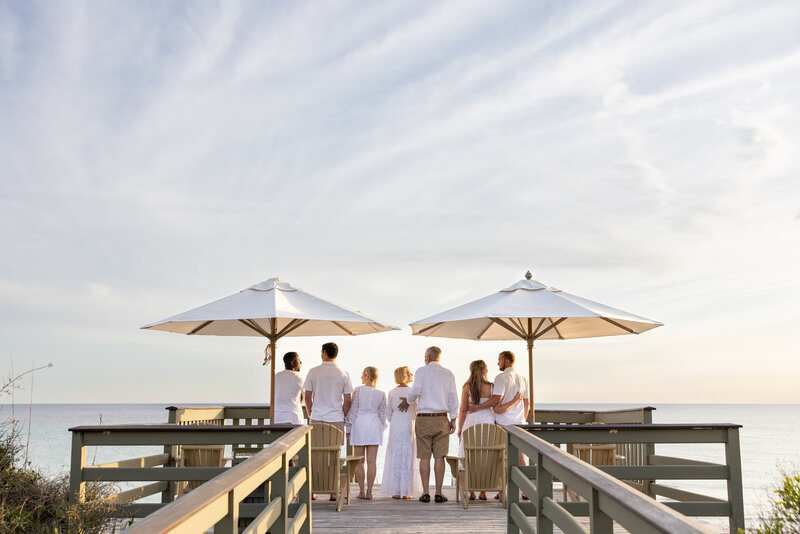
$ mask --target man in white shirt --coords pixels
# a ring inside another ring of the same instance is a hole
[[[498,367],[501,372],[496,377],[494,381],[492,398],[496,424],[502,425],[525,424],[530,404],[527,380],[514,369],[515,355],[510,351],[502,351],[498,357]],[[519,392],[522,396],[522,402],[517,402],[505,411],[500,411],[500,405],[512,401]]]
[[[338,355],[338,346],[334,343],[324,343],[321,353],[322,364],[310,370],[303,385],[305,392],[305,401],[309,416],[309,424],[322,423],[332,424],[344,432],[345,419],[350,407],[353,388],[349,374],[335,363]]]
[[[414,374],[414,382],[408,397],[402,399],[399,410],[406,411],[411,403],[418,399],[415,427],[417,443],[417,456],[420,460],[419,467],[423,488],[423,495],[418,499],[422,502],[430,502],[429,488],[430,466],[430,457],[434,456],[435,492],[435,502],[444,502],[448,499],[441,493],[445,470],[445,459],[449,446],[449,436],[455,432],[459,405],[453,373],[439,364],[441,349],[434,346],[427,349],[425,355],[425,366],[418,368]]]
[[[296,352],[287,352],[283,358],[285,369],[275,374],[275,405],[272,419],[275,424],[287,423],[296,425],[301,424],[304,418],[302,409],[303,397],[303,379],[299,373],[302,363],[299,356]]]

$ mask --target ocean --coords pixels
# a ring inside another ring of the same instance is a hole
[[[778,481],[782,469],[800,470],[800,405],[720,404],[655,404],[654,423],[731,423],[744,425],[740,432],[745,510],[748,525],[752,525],[767,502],[771,491]],[[71,437],[68,427],[83,425],[166,422],[167,414],[164,404],[56,404],[0,405],[0,421],[19,420],[20,438],[32,467],[46,474],[53,475],[69,472]],[[659,445],[656,453],[710,461],[725,461],[721,445]],[[87,450],[87,463],[100,463],[162,452],[159,447],[114,447]],[[683,481],[678,484],[680,488],[725,498],[725,484],[712,481]],[[542,404],[536,406],[541,409],[581,409],[604,410],[628,408],[630,404]],[[383,446],[378,457],[378,483],[382,474]],[[455,454],[459,447],[454,436],[450,448],[450,453]]]

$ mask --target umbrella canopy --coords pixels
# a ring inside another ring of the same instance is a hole
[[[269,340],[268,354],[271,358],[270,406],[274,406],[275,354],[277,339],[288,336],[320,336],[357,335],[382,332],[398,329],[357,312],[338,306],[304,291],[278,278],[271,278],[222,299],[142,327],[142,329],[160,330],[192,335],[243,336],[265,337]]]
[[[631,334],[639,334],[663,324],[555,289],[534,279],[529,271],[524,279],[509,287],[493,294],[410,324],[413,335],[480,340],[507,340],[522,339],[527,341],[529,357],[529,383],[531,407],[533,406],[533,360],[532,355],[534,342],[539,339],[569,339]]]

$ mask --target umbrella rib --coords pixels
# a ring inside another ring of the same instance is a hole
[[[493,322],[497,324],[510,331],[519,337],[523,339],[527,337],[524,333],[518,330],[513,326],[505,322],[498,318],[490,317],[489,319]]]
[[[623,325],[605,317],[601,317],[599,318],[615,326],[628,332],[629,333],[633,334],[637,333],[633,330]]]
[[[537,334],[536,338],[540,337],[546,333],[550,330],[553,329],[559,324],[567,319],[566,317],[563,317],[552,323],[546,328]],[[563,338],[559,333],[559,338],[563,340]],[[558,330],[555,331],[558,333]]]
[[[516,322],[516,326],[518,327],[520,331],[525,332],[525,328],[522,322],[521,318],[517,317],[513,318],[511,320]]]
[[[493,323],[490,321],[484,329],[480,332],[476,338],[478,340],[482,339],[481,338],[491,326]]]
[[[331,321],[332,323],[350,335],[354,335],[352,332],[340,324],[339,322],[335,321]]]
[[[443,322],[438,322],[424,328],[419,331],[418,334],[422,334],[443,324]]]
[[[541,318],[536,328],[532,333],[533,338],[535,339],[539,336],[536,335],[539,333],[539,330],[542,326],[546,319],[547,318]]]
[[[210,321],[207,321],[195,328],[186,335],[192,335],[196,333],[211,324],[214,321],[208,320]]]
[[[247,320],[239,319],[239,322],[250,328],[261,335],[265,337],[270,338],[271,336],[264,330],[258,324],[251,320]]]
[[[306,319],[302,320],[298,319],[294,319],[280,331],[277,335],[278,338],[282,337],[288,334],[309,321]]]

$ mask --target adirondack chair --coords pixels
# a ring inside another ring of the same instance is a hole
[[[180,454],[177,463],[179,467],[224,467],[229,459],[224,456],[224,446],[220,445],[206,446],[194,445],[192,446],[182,446]],[[186,481],[177,483],[177,495],[179,497],[198,487],[206,481]]]
[[[572,447],[572,454],[588,464],[595,466],[611,466],[617,464],[616,446],[613,444],[574,444]],[[563,484],[563,496],[565,501],[571,500],[576,502],[581,500],[580,496],[573,490],[568,488],[566,484]]]
[[[313,492],[319,494],[331,494],[336,495],[336,508],[337,512],[341,511],[344,500],[350,505],[350,482],[354,476],[356,467],[363,456],[349,456],[341,458],[343,432],[333,425],[322,423],[313,424],[310,441],[311,453],[311,483]]]
[[[479,424],[470,427],[463,431],[462,438],[464,445],[464,457],[447,456],[447,461],[456,480],[456,492],[461,501],[464,508],[468,508],[469,502],[468,495],[470,491],[498,491],[501,495],[501,501],[505,506],[505,486],[506,464],[505,458],[506,438],[506,433],[500,426],[492,424]]]

